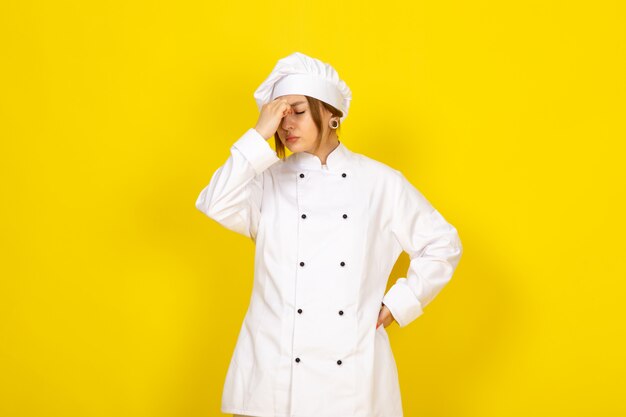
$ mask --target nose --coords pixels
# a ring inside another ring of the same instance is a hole
[[[284,130],[287,131],[289,127],[293,127],[293,120],[292,116],[293,112],[290,113],[283,117],[281,124]]]

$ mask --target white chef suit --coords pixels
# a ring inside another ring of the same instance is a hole
[[[400,172],[380,162],[351,151],[342,142],[328,155],[325,168],[317,156],[306,152],[293,153],[283,161],[255,129],[250,128],[232,145],[229,156],[197,198],[196,207],[224,227],[250,238],[255,242],[254,280],[250,303],[244,318],[226,376],[220,410],[225,413],[271,417],[402,417],[403,413],[396,365],[385,327],[375,328],[382,302],[387,306],[400,327],[405,327],[423,313],[423,309],[449,281],[461,257],[462,247],[457,231]],[[385,295],[389,274],[402,251],[407,251],[411,260],[406,277],[399,278]]]

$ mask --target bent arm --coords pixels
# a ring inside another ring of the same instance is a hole
[[[263,172],[280,159],[264,137],[253,128],[249,128],[230,148],[230,155],[224,164],[214,172],[209,183],[200,193],[195,204],[198,209],[217,222],[228,229],[255,240],[260,218],[260,212],[263,189]]]
[[[456,228],[447,222],[444,218],[429,202],[405,177],[401,174],[401,186],[399,190],[392,222],[392,232],[402,248],[410,256],[410,263],[406,277],[399,278],[383,298],[383,302],[390,310],[400,327],[404,327],[421,315],[425,306],[432,301],[435,297],[450,280],[460,260],[463,248]]]

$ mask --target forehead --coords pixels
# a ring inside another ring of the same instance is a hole
[[[285,95],[280,97],[284,99],[292,106],[293,106],[301,104],[306,104],[308,103],[306,97],[303,95]]]

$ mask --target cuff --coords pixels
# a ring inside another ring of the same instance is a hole
[[[400,327],[404,327],[421,315],[423,312],[421,304],[417,299],[415,295],[408,285],[406,278],[399,278],[396,282],[383,297],[383,303],[388,308]]]
[[[270,146],[265,138],[253,128],[250,128],[232,146],[239,150],[250,163],[255,171],[256,175],[262,172],[267,168],[280,160],[275,151]]]

